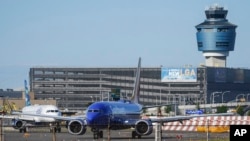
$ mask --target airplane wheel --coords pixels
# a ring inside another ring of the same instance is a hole
[[[138,139],[141,139],[141,135],[138,135]]]
[[[99,133],[99,137],[102,138],[103,138],[103,131],[100,131]]]
[[[134,131],[132,131],[132,139],[135,139],[136,137],[136,132]]]
[[[57,129],[58,134],[59,133],[61,132],[61,128],[59,126]]]
[[[135,132],[137,131],[132,131],[132,139],[135,139],[137,135],[138,139],[141,139],[141,135],[139,135]]]
[[[94,139],[98,139],[98,132],[95,132],[94,135]]]
[[[54,132],[56,133],[57,132],[57,128],[55,126],[54,128]]]
[[[26,128],[22,128],[24,129],[19,129],[19,132],[22,133],[22,132],[25,133],[27,132]]]

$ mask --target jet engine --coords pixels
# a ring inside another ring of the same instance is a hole
[[[21,120],[16,119],[12,119],[12,123],[11,123],[13,128],[15,129],[19,129],[23,128],[23,127],[25,124],[25,122]]]
[[[153,130],[153,126],[151,121],[149,120],[140,120],[136,122],[135,126],[135,130],[138,135],[147,135],[151,134]]]
[[[67,124],[68,131],[70,134],[77,135],[81,135],[85,134],[86,130],[86,128],[87,122],[85,120],[81,120],[77,119],[75,120],[73,120],[69,121],[68,126]]]

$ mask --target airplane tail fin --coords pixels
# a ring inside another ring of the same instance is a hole
[[[30,106],[31,105],[29,93],[27,85],[27,81],[26,80],[24,81],[25,85],[25,106]]]
[[[139,99],[140,87],[140,76],[141,62],[141,58],[139,58],[138,67],[136,73],[136,75],[134,83],[134,88],[133,93],[131,99],[131,101],[135,103],[139,103]]]

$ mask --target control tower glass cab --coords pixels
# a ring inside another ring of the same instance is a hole
[[[230,23],[226,18],[228,11],[221,7],[216,4],[211,6],[207,9],[205,11],[206,16],[206,20],[202,23],[196,26],[195,26],[197,30],[196,36],[197,40],[198,50],[203,52],[203,56],[205,56],[205,64],[206,66],[217,67],[226,67],[226,58],[229,54],[229,51],[233,51],[234,49],[235,40],[236,34],[236,25]]]

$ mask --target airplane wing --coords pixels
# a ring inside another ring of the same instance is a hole
[[[183,122],[181,121],[187,120],[198,117],[216,116],[232,116],[236,114],[234,113],[219,113],[217,114],[208,114],[198,115],[182,116],[177,116],[165,117],[161,117],[149,118],[152,122],[156,122],[160,123],[171,122],[178,121]],[[82,119],[82,120],[86,118],[85,115],[77,116],[50,116],[46,115],[32,114],[13,113],[12,113],[13,115],[17,114],[18,115],[37,116],[39,117],[54,118],[56,120],[67,121],[77,119]],[[6,116],[2,117],[5,118],[6,118]],[[1,115],[0,117],[1,119]]]
[[[34,117],[29,116],[31,117],[24,117],[17,115],[0,115],[0,119],[12,119],[26,121],[35,121],[34,118]]]
[[[164,104],[160,105],[143,105],[142,109],[152,108],[159,107],[168,106],[173,105],[175,104]]]
[[[12,115],[0,115],[0,119],[16,119],[24,121],[35,121],[35,119],[33,118],[38,117],[53,118],[57,120],[66,120],[67,118],[60,117],[48,116],[38,115],[32,114],[28,114],[16,113]],[[24,115],[26,116],[21,116]]]
[[[50,115],[34,114],[26,114],[18,112],[12,112],[11,114],[13,115],[8,115],[2,116],[1,114],[0,118],[8,118],[10,119],[14,117],[15,118],[21,119],[24,120],[30,120],[26,118],[22,118],[22,115],[28,116],[39,117],[50,118],[54,118],[56,120],[60,121],[64,121],[78,119],[85,119],[85,115],[75,116],[54,116]]]
[[[198,117],[202,117],[213,116],[231,116],[236,114],[234,113],[220,113],[216,114],[209,114],[197,115],[185,116],[181,116],[165,117],[161,117],[151,118],[149,119],[153,122],[163,123],[168,122],[180,121],[181,123],[183,120],[187,120]]]
[[[0,115],[0,119],[14,119],[18,117],[19,116],[11,115]]]

